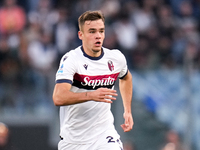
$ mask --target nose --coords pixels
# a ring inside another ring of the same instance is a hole
[[[96,35],[96,39],[100,39],[101,37],[102,36],[100,32],[97,32]]]

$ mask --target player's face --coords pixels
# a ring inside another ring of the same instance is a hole
[[[101,48],[103,43],[103,41],[105,37],[105,27],[104,23],[100,18],[99,20],[91,21],[86,21],[82,28],[82,31],[79,31],[78,36],[79,34],[79,37],[82,41],[83,46],[84,50],[89,56],[96,57],[100,56],[101,52]]]

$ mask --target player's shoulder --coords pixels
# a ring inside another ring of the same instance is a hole
[[[104,51],[105,52],[110,54],[123,55],[121,51],[118,49],[110,49],[103,47]]]
[[[119,59],[120,58],[124,58],[124,54],[118,49],[114,49],[102,48],[104,49],[104,53],[111,56]]]
[[[75,60],[75,58],[79,55],[80,51],[80,47],[78,47],[76,48],[71,50],[65,53],[62,58],[61,61],[65,61],[67,59]]]

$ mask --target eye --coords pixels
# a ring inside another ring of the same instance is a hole
[[[95,30],[89,30],[89,33],[95,33]]]

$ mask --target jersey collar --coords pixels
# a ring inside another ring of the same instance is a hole
[[[93,57],[86,54],[83,48],[83,46],[81,46],[81,50],[82,50],[84,56],[92,60],[97,60],[101,59],[104,55],[104,51],[102,47],[102,52],[100,56],[98,57]]]

